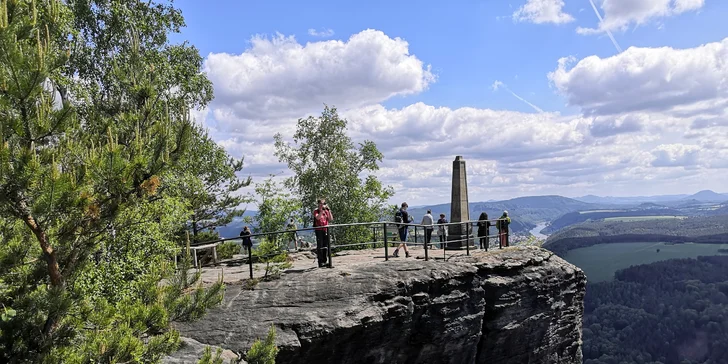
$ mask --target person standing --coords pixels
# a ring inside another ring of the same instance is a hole
[[[507,247],[508,245],[508,231],[511,220],[509,216],[507,211],[504,211],[502,215],[497,223],[498,230],[499,232],[500,248]]]
[[[447,240],[447,226],[442,224],[448,224],[448,220],[444,217],[447,216],[443,213],[442,213],[438,216],[440,216],[439,220],[437,221],[438,227],[438,236],[440,244],[439,248],[444,248],[445,244]]]
[[[292,217],[289,221],[288,225],[286,226],[286,230],[293,230],[288,235],[288,249],[290,250],[291,243],[293,244],[294,250],[298,250],[297,238],[297,234],[295,230],[297,229],[297,227],[295,223],[293,218]]]
[[[478,235],[480,239],[480,249],[485,249],[487,252],[489,245],[489,236],[488,238],[489,232],[490,223],[488,220],[488,216],[486,212],[482,212],[478,220],[477,227],[478,225]]]
[[[318,199],[318,207],[313,212],[313,216],[317,246],[318,267],[324,267],[327,263],[328,248],[330,250],[330,235],[327,227],[330,221],[333,221],[333,217],[331,211],[327,208],[325,199]]]
[[[401,241],[399,245],[395,250],[392,257],[398,257],[400,247],[403,248],[405,252],[407,258],[410,257],[406,243],[408,234],[408,224],[413,221],[413,217],[410,216],[407,211],[408,205],[406,202],[403,202],[400,208],[395,215],[395,222],[399,224],[398,229],[400,241]]]
[[[422,217],[421,225],[425,226],[425,243],[429,247],[430,244],[433,231],[433,222],[434,224],[433,218],[431,214],[431,210],[428,209],[426,214]]]
[[[243,230],[240,232],[240,236],[242,239],[243,254],[249,254],[250,250],[252,247],[251,232],[248,226],[244,226]]]

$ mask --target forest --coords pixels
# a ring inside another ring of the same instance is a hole
[[[600,221],[586,222],[571,226],[550,236],[544,244],[544,248],[548,249],[561,256],[570,250],[599,244],[621,242],[657,242],[680,243],[684,242],[705,243],[728,243],[728,215],[707,217],[694,217],[683,219],[663,219],[639,221]]]
[[[584,364],[618,364],[623,363],[654,364],[715,364],[728,362],[728,256],[712,256],[695,259],[678,259],[631,267],[617,272],[613,281],[587,285],[583,337]]]

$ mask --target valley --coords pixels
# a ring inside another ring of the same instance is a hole
[[[728,244],[672,244],[661,242],[626,242],[622,243],[600,244],[583,248],[579,248],[568,251],[562,258],[583,269],[590,283],[594,283],[613,280],[615,272],[619,270],[643,264],[647,264],[671,259],[694,258],[701,256],[721,255],[721,249],[728,249]]]

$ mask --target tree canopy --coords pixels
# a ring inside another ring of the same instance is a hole
[[[181,244],[179,232],[190,222],[219,221],[235,214],[236,200],[228,195],[244,182],[233,177],[243,165],[230,158],[189,119],[189,109],[203,107],[212,99],[212,85],[201,71],[202,58],[192,45],[170,43],[167,36],[185,24],[180,12],[168,2],[132,0],[1,0],[0,5],[0,293],[0,361],[13,363],[154,362],[179,345],[179,335],[169,327],[170,321],[194,319],[222,299],[222,283],[204,289],[183,269],[175,273],[172,262]],[[183,185],[196,186],[192,195],[179,192]],[[210,210],[221,212],[199,218],[196,213]]]
[[[335,107],[325,106],[320,117],[310,117],[297,120],[297,129],[293,137],[293,144],[286,142],[282,134],[276,134],[275,139],[276,154],[283,163],[284,161],[295,175],[286,180],[286,187],[290,188],[300,201],[300,215],[305,224],[312,224],[311,214],[318,198],[325,198],[333,212],[336,223],[345,223],[378,221],[388,213],[389,207],[385,202],[395,193],[391,187],[383,185],[373,173],[378,170],[383,157],[373,141],[366,140],[356,145],[346,133],[348,121],[340,117]],[[341,234],[352,236],[361,232],[356,229],[347,229]],[[342,236],[346,241],[350,238]]]

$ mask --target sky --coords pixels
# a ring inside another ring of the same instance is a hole
[[[274,155],[273,135],[279,131],[287,139],[292,138],[298,118],[321,114],[324,103],[334,107],[348,120],[348,134],[355,142],[373,140],[385,156],[377,176],[396,191],[391,203],[406,201],[412,206],[450,201],[452,162],[459,154],[466,160],[469,201],[501,200],[520,196],[557,194],[569,197],[588,195],[623,196],[693,193],[705,189],[728,193],[728,48],[728,0],[492,0],[395,2],[273,1],[262,2],[177,0],[188,25],[172,38],[175,42],[187,41],[196,46],[205,59],[204,70],[214,85],[215,99],[204,109],[191,112],[197,121],[206,125],[214,139],[235,157],[245,157],[244,173],[260,183],[271,174],[283,179],[291,173]]]

